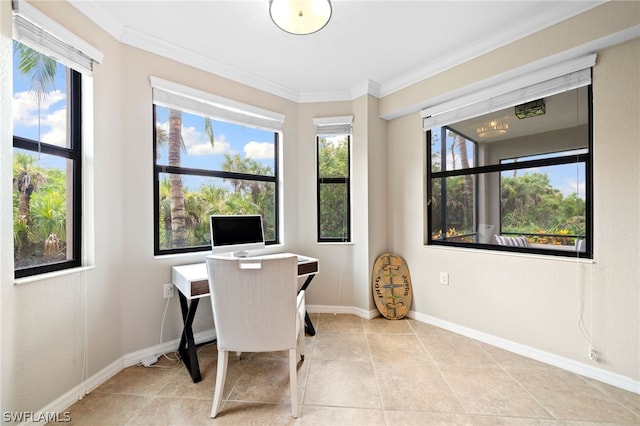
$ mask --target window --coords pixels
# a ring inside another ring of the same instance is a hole
[[[82,127],[83,106],[87,101],[82,99],[83,78],[89,79],[94,58],[100,60],[101,54],[25,3],[19,1],[14,3],[13,82],[13,220],[15,277],[19,278],[81,266],[82,253],[82,156],[82,132],[90,133],[90,129]]]
[[[590,69],[562,77],[563,88],[538,98],[487,109],[494,112],[467,116],[460,112],[460,120],[445,119],[426,129],[428,163],[426,200],[427,218],[426,244],[430,244],[525,252],[563,256],[591,257],[592,250],[591,119],[591,100]],[[425,117],[426,128],[432,117]]]
[[[279,243],[279,185],[278,158],[280,133],[275,128],[263,128],[265,117],[252,116],[249,112],[250,106],[244,106],[244,112],[230,105],[230,101],[154,78],[152,82],[154,90],[154,234],[156,255],[211,250],[209,216],[213,214],[262,214],[266,245]],[[280,126],[282,118],[275,116],[270,127]]]
[[[320,118],[314,121],[316,126],[317,160],[317,180],[318,242],[347,242],[351,240],[350,214],[350,161],[351,117]]]

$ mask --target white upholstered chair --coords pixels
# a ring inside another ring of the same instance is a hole
[[[267,352],[285,350],[289,350],[289,375],[292,415],[297,419],[299,411],[297,397],[297,368],[298,356],[304,360],[304,323],[305,307],[304,290],[297,294],[297,255],[271,255],[263,257],[235,258],[226,256],[210,255],[206,259],[214,320],[217,338],[218,358],[216,382],[212,407],[211,417],[215,417],[220,410],[228,363],[229,352]]]

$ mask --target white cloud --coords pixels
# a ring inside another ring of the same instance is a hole
[[[273,143],[265,142],[261,142],[251,141],[244,146],[245,157],[250,158],[255,160],[268,159],[274,159],[274,148]]]
[[[21,127],[26,128],[26,131],[19,131],[23,134],[33,134],[35,139],[37,136],[38,124],[40,127],[41,141],[59,146],[66,146],[67,122],[67,114],[66,105],[62,102],[66,100],[66,94],[59,90],[55,90],[48,93],[46,98],[41,99],[39,107],[32,94],[26,91],[14,93],[12,106],[13,122],[16,128]]]
[[[182,134],[187,151],[189,155],[221,155],[230,152],[230,144],[224,139],[224,135],[214,140],[213,147],[207,137],[192,126],[190,127],[183,127]]]

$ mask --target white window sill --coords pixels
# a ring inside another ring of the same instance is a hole
[[[30,276],[16,279],[14,279],[14,285],[17,286],[26,284],[34,282],[44,281],[58,277],[82,273],[95,268],[95,266],[83,266],[72,268]]]

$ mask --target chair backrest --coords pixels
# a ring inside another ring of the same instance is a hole
[[[297,257],[293,255],[271,255],[263,257],[237,258],[224,256],[210,255],[206,259],[214,321],[218,348],[229,351],[250,352],[276,351],[296,348],[297,294]]]

